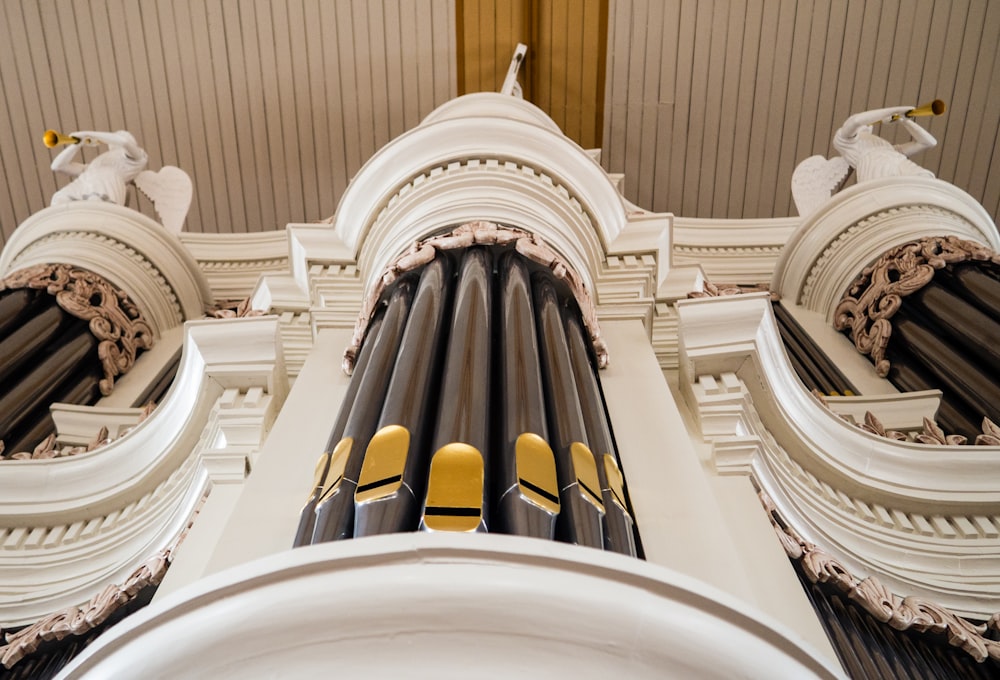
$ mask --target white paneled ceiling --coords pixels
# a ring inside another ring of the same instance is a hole
[[[48,170],[54,152],[40,144],[43,130],[130,129],[150,154],[150,166],[177,164],[193,175],[196,196],[186,229],[211,232],[260,231],[330,217],[349,180],[372,153],[456,93],[456,29],[454,0],[0,0],[0,229],[4,240],[66,180]],[[917,104],[939,97],[950,104],[946,115],[923,122],[939,140],[939,147],[914,159],[978,197],[994,217],[1000,208],[1000,1],[962,0],[609,0],[603,162],[610,171],[626,173],[625,195],[643,207],[694,217],[781,217],[793,212],[788,181],[797,161],[816,153],[829,154],[832,132],[851,112],[893,104]]]

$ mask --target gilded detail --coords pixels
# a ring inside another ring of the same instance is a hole
[[[884,377],[889,373],[890,363],[886,356],[886,350],[892,331],[890,320],[901,307],[902,298],[917,292],[932,280],[936,271],[948,265],[969,261],[990,261],[1000,264],[1000,255],[978,243],[952,236],[926,238],[901,245],[886,252],[873,264],[865,268],[850,286],[835,309],[833,323],[836,330],[850,329],[852,338],[858,351],[871,357],[879,376]]]
[[[45,264],[26,268],[15,272],[0,281],[0,290],[24,288],[43,290],[54,296],[60,307],[68,313],[89,323],[89,329],[98,341],[98,355],[104,375],[99,384],[102,395],[111,395],[116,377],[125,373],[132,367],[140,350],[151,349],[154,341],[152,330],[128,295],[97,274],[62,264]]]

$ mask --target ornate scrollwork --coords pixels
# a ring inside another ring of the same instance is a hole
[[[1000,631],[1000,614],[994,614],[986,623],[977,625],[930,601],[914,596],[901,598],[893,593],[875,577],[860,579],[853,575],[844,564],[800,536],[782,520],[773,502],[765,492],[759,491],[758,496],[779,539],[789,558],[799,561],[807,578],[813,583],[830,583],[879,621],[901,631],[911,629],[920,633],[946,634],[949,643],[964,650],[980,662],[990,659],[1000,662],[1000,641],[992,639],[991,634]]]
[[[62,264],[44,264],[21,269],[0,280],[0,290],[23,288],[43,290],[54,296],[60,307],[68,313],[89,323],[89,329],[99,342],[98,356],[105,374],[99,384],[101,393],[106,396],[112,392],[116,377],[127,372],[135,362],[139,350],[152,348],[154,340],[152,330],[128,295],[97,274]]]
[[[1000,264],[1000,255],[978,243],[952,236],[926,238],[901,245],[886,252],[875,263],[864,269],[851,285],[836,307],[834,314],[834,327],[838,330],[850,329],[857,350],[871,358],[880,377],[888,376],[891,364],[885,355],[892,329],[890,320],[900,308],[903,298],[920,290],[932,280],[936,271],[948,265],[968,261],[990,261]]]

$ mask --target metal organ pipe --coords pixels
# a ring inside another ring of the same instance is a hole
[[[554,457],[547,441],[546,409],[540,368],[535,320],[532,304],[530,277],[524,261],[514,253],[507,253],[501,258],[498,270],[500,286],[500,345],[497,352],[499,381],[502,391],[499,407],[503,414],[500,431],[497,472],[498,476],[498,520],[501,530],[507,533],[553,539],[560,507],[558,482]]]
[[[604,547],[609,550],[633,556],[637,554],[635,539],[634,522],[627,508],[624,490],[624,480],[618,464],[617,454],[612,438],[598,382],[593,370],[581,325],[572,314],[564,313],[564,320],[569,351],[589,443],[595,459],[605,511],[605,522]]]
[[[587,435],[565,337],[556,289],[551,276],[535,276],[533,280],[535,310],[537,319],[551,438],[556,458],[560,492],[561,510],[557,527],[558,538],[567,542],[600,548],[604,547],[603,522],[605,511],[595,458],[586,443]]]
[[[450,259],[441,256],[424,268],[413,302],[376,432],[367,448],[354,498],[355,506],[354,537],[417,529],[427,465],[428,414],[433,413],[435,380],[439,366],[439,345],[442,341],[449,280],[452,274]]]
[[[470,248],[465,251],[459,274],[450,333],[443,370],[436,424],[432,441],[432,455],[427,494],[421,514],[420,529],[427,531],[485,531],[489,525],[489,499],[485,482],[490,442],[490,367],[492,295],[492,253],[484,248]]]
[[[300,520],[293,543],[293,547],[311,544],[315,526],[316,506],[324,490],[324,486],[330,470],[330,463],[334,449],[341,441],[351,410],[351,406],[356,399],[362,376],[365,372],[376,338],[382,325],[383,316],[381,313],[376,315],[369,324],[366,337],[358,355],[353,376],[348,385],[340,410],[325,451],[321,454],[315,468],[313,487],[300,514]]]
[[[359,380],[358,390],[348,416],[341,439],[332,449],[329,467],[315,511],[316,515],[312,543],[342,539],[350,536],[354,526],[354,496],[365,450],[374,433],[398,350],[413,294],[414,283],[411,277],[398,282],[391,296],[379,333],[373,340],[372,352],[362,375],[356,375],[352,381]]]

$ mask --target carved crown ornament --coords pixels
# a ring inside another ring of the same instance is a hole
[[[932,280],[936,271],[950,265],[970,261],[1000,263],[1000,254],[979,243],[954,236],[935,236],[909,242],[891,249],[885,253],[873,264],[865,268],[851,284],[835,308],[833,327],[840,331],[850,329],[855,346],[860,353],[870,356],[880,377],[887,377],[891,366],[886,356],[886,350],[892,331],[890,320],[901,307],[903,298],[920,290]]]
[[[64,264],[42,264],[19,270],[0,280],[0,290],[26,288],[42,290],[55,297],[57,304],[68,313],[89,323],[90,331],[98,341],[98,355],[104,376],[99,383],[101,393],[106,396],[112,393],[116,377],[125,374],[134,364],[139,350],[151,349],[154,342],[153,331],[129,296],[97,274]]]

